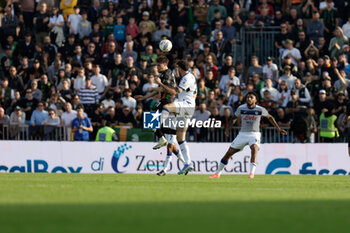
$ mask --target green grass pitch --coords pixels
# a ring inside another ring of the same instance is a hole
[[[277,232],[281,233],[298,232],[350,232],[350,176],[315,176],[263,175],[251,180],[246,176],[226,175],[217,180],[210,180],[207,175],[190,175],[186,176],[170,175],[159,177],[154,175],[102,174],[0,174],[0,233],[14,232],[57,233],[73,232],[78,233],[94,232],[98,233],[103,232],[221,232]]]

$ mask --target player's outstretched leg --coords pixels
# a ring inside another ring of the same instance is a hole
[[[251,156],[250,171],[249,178],[254,178],[254,176],[257,164],[257,153],[259,149],[258,145],[254,144],[250,147],[251,149]]]
[[[226,165],[227,165],[229,160],[233,155],[239,151],[241,150],[237,149],[230,147],[224,156],[221,160],[217,172],[208,178],[219,178]]]
[[[166,158],[166,159],[163,165],[164,169],[157,173],[158,176],[165,176],[169,169],[171,160],[172,160],[172,153],[170,152],[168,152]]]

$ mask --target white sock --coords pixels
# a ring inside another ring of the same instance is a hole
[[[180,150],[178,149],[176,153],[175,151],[175,154],[180,161],[184,164],[185,164],[185,162],[182,154]]]
[[[172,153],[168,154],[167,153],[166,159],[164,163],[164,167],[163,169],[166,173],[169,169],[171,160],[172,160]]]
[[[181,141],[183,142],[179,142],[180,149],[184,159],[186,165],[190,164],[191,162],[190,156],[189,149],[188,145],[186,141]]]
[[[255,171],[257,164],[255,163],[250,163],[250,173],[253,173],[254,175]]]
[[[228,163],[228,162],[222,159],[219,165],[218,169],[216,173],[217,175],[221,175],[221,174],[223,171],[225,167]]]

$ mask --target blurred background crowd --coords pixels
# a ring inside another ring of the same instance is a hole
[[[293,132],[292,142],[329,142],[346,140],[347,130],[346,116],[350,81],[349,48],[350,27],[349,0],[195,0],[191,1],[177,0],[60,0],[1,0],[2,11],[0,37],[1,48],[0,89],[0,138],[5,139],[3,126],[10,126],[7,135],[14,139],[24,125],[28,127],[31,138],[48,139],[53,127],[65,127],[73,131],[75,140],[94,140],[98,129],[106,125],[116,128],[143,128],[143,112],[153,108],[160,96],[137,102],[133,97],[137,95],[145,95],[157,87],[155,79],[159,74],[156,63],[157,57],[163,54],[157,46],[164,37],[173,42],[173,50],[165,55],[170,59],[169,68],[179,59],[184,59],[190,64],[190,70],[198,80],[197,108],[194,118],[202,120],[213,118],[222,121],[222,128],[226,127],[236,108],[244,102],[244,95],[249,91],[256,91],[260,97],[259,104],[267,108],[280,125]],[[260,45],[266,56],[257,55],[251,48],[239,58],[237,48],[242,45],[249,32],[254,31],[273,34]],[[208,130],[193,129],[189,132],[192,141],[222,141],[208,136]],[[262,127],[269,128],[269,122],[263,121]]]

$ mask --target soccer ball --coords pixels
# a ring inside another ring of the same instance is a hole
[[[164,52],[169,52],[172,48],[172,42],[170,40],[164,39],[161,42],[160,40],[159,46],[160,50]]]

